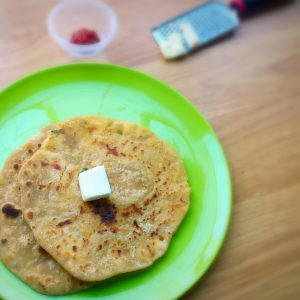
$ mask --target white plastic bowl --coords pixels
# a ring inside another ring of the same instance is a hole
[[[49,14],[47,23],[49,32],[54,41],[56,42],[71,55],[77,57],[84,57],[97,55],[107,47],[116,35],[117,29],[117,18],[113,10],[108,5],[101,1],[97,0],[63,0],[52,9]],[[84,45],[75,44],[70,42],[71,35],[76,31],[83,28],[95,30],[100,38],[100,42],[94,44]]]

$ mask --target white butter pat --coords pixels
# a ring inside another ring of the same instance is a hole
[[[84,202],[85,201],[90,201],[106,197],[111,194],[111,189],[107,175],[104,166],[98,166],[83,172],[79,173],[79,183],[81,194]]]

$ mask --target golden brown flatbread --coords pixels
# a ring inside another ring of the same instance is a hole
[[[147,267],[165,253],[173,235],[188,210],[190,189],[187,183],[187,178],[182,161],[170,147],[147,129],[134,124],[98,117],[78,117],[57,125],[57,130],[49,136],[39,151],[26,162],[20,173],[19,179],[22,197],[22,207],[25,213],[25,218],[30,226],[37,241],[73,276],[86,281],[99,281],[114,275]],[[107,198],[86,203],[82,201],[77,175],[86,168],[91,168],[103,164],[107,171],[113,193]]]
[[[21,208],[19,187],[17,181],[17,176],[22,166],[39,148],[46,137],[51,127],[47,127],[41,133],[12,153],[6,162],[0,175],[0,258],[9,269],[36,290],[42,293],[54,295],[67,293],[85,288],[91,284],[81,282],[70,275],[40,246],[36,242],[30,229],[24,219]]]

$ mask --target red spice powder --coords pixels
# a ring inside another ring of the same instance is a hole
[[[76,31],[71,35],[70,42],[74,44],[82,45],[86,45],[93,44],[100,42],[101,40],[96,31],[91,29],[83,28]]]

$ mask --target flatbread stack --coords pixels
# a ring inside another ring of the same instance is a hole
[[[182,161],[170,147],[147,129],[137,125],[107,118],[90,116],[74,118],[51,127],[46,127],[34,138],[18,149],[8,158],[0,175],[0,258],[8,268],[33,288],[40,292],[53,295],[70,293],[88,287],[97,282],[115,275],[148,267],[166,252],[172,237],[188,210],[190,190]],[[87,202],[83,202],[78,179],[79,173],[97,166],[105,166],[112,192],[108,197]]]

